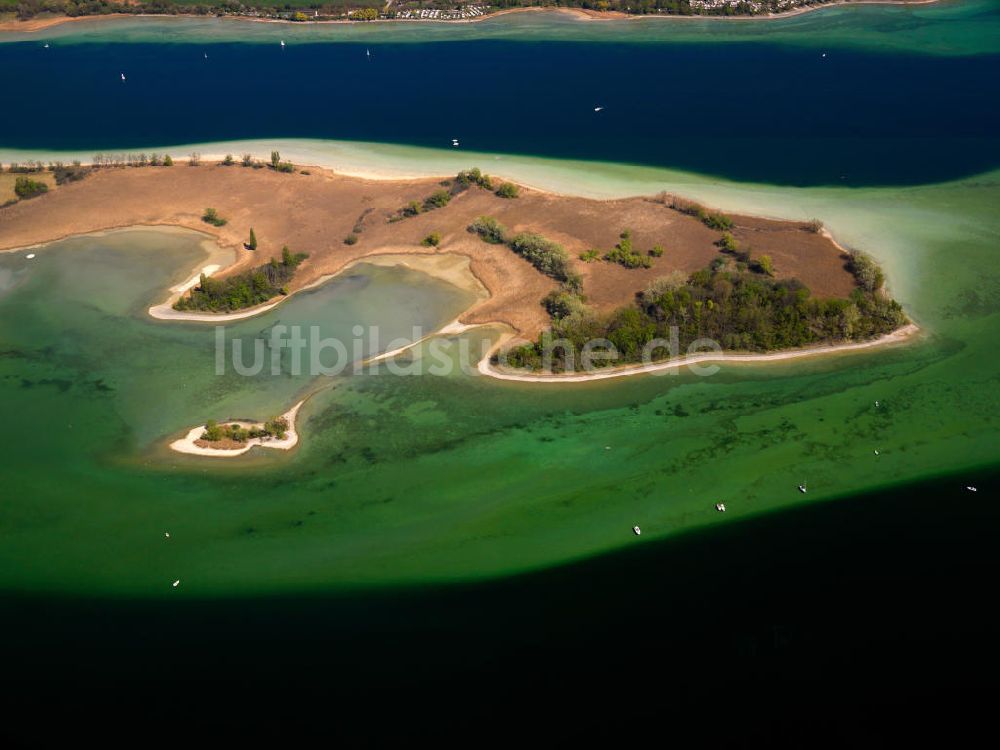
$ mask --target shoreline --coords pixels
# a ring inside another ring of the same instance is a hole
[[[572,16],[583,22],[633,21],[656,19],[670,21],[764,21],[779,20],[831,8],[845,6],[878,5],[919,6],[935,4],[942,0],[838,0],[834,2],[795,8],[784,12],[742,16],[653,14],[639,15],[627,14],[616,11],[601,12],[578,8],[553,8],[545,7],[507,8],[475,18],[447,20],[433,19],[377,19],[373,21],[359,21],[340,19],[296,21],[285,19],[258,18],[247,16],[211,16],[225,21],[281,24],[305,26],[365,24],[472,24],[507,15],[522,13],[555,13]],[[0,33],[7,32],[36,33],[70,23],[85,21],[107,21],[123,19],[207,18],[191,13],[163,14],[145,13],[141,14],[113,13],[108,14],[77,16],[64,16],[42,19],[0,21]]]
[[[645,374],[656,374],[688,366],[708,363],[747,364],[784,361],[809,357],[843,353],[874,348],[907,341],[920,331],[919,327],[911,322],[895,331],[873,340],[846,344],[824,345],[806,348],[754,354],[727,353],[723,351],[700,354],[686,355],[677,359],[662,362],[640,365],[627,365],[598,372],[582,374],[523,374],[495,367],[490,362],[490,357],[504,341],[500,341],[480,362],[477,369],[480,374],[500,380],[516,382],[543,383],[580,383]]]
[[[289,451],[299,443],[299,435],[296,429],[295,420],[300,409],[307,399],[303,399],[280,416],[287,420],[289,427],[284,439],[265,440],[261,438],[254,438],[248,439],[245,446],[237,449],[223,449],[207,448],[196,444],[205,430],[207,425],[200,425],[189,430],[183,438],[177,439],[169,443],[169,448],[176,452],[188,455],[219,458],[230,458],[244,455],[256,446],[278,450]],[[262,423],[233,420],[220,421],[220,424],[238,424],[242,427],[259,427]]]

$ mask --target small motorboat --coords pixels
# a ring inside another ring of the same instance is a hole
[[[594,112],[599,112],[603,110],[605,108],[602,106],[597,106],[595,107],[594,108]]]
[[[169,532],[165,532],[165,538],[170,538],[170,534]]]
[[[283,48],[286,46],[284,40],[281,40],[280,43],[281,48]]]
[[[30,260],[30,259],[34,259],[36,256],[36,254],[32,253],[30,253],[26,255],[26,258]]]
[[[180,585],[180,579],[176,579],[172,584],[172,587],[176,588],[177,587]]]
[[[715,504],[715,509],[719,512],[726,512],[726,507],[724,503],[720,502]]]
[[[120,77],[123,82],[126,81],[126,77],[124,73],[122,73],[124,72],[120,73]]]
[[[966,490],[972,492],[978,492],[977,487],[973,486],[966,486]]]
[[[877,456],[881,455],[880,454],[879,450],[877,449],[874,450],[874,455]]]
[[[633,533],[637,536],[641,535],[641,531],[640,526],[636,525],[632,527]]]
[[[799,485],[798,486],[798,490],[803,494],[807,493],[807,487],[805,484],[801,484]]]

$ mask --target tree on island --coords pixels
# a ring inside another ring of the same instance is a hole
[[[172,157],[168,154],[164,156],[163,162],[163,166],[168,167],[169,167],[173,166],[173,162]]]
[[[249,233],[249,240],[246,245],[249,250],[256,251],[258,246],[257,239],[253,228],[251,226]]]

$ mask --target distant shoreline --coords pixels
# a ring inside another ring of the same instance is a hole
[[[258,18],[247,16],[207,16],[190,13],[162,14],[139,14],[119,13],[79,16],[62,16],[40,19],[0,21],[0,32],[21,32],[34,33],[65,24],[81,21],[97,21],[123,19],[213,18],[230,21],[295,25],[399,24],[472,24],[515,13],[547,13],[571,15],[582,21],[629,21],[654,19],[684,21],[697,20],[720,21],[759,21],[778,20],[835,7],[854,5],[926,5],[938,3],[942,0],[838,0],[834,2],[795,8],[781,13],[737,16],[652,14],[640,15],[625,14],[617,11],[601,12],[579,8],[562,8],[532,7],[504,9],[475,18],[447,20],[435,19],[379,19],[371,21],[357,21],[340,19],[295,21],[287,19]]]

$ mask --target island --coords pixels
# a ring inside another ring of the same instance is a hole
[[[819,220],[796,222],[726,213],[670,194],[599,200],[549,193],[471,168],[454,175],[420,179],[375,179],[340,175],[319,167],[294,165],[273,151],[268,158],[249,154],[212,157],[138,154],[96,155],[90,164],[8,164],[4,175],[56,176],[47,192],[11,202],[0,210],[0,248],[28,247],[71,235],[139,225],[181,226],[207,233],[234,256],[232,264],[204,266],[149,313],[156,318],[218,322],[256,315],[362,261],[411,256],[461,256],[486,292],[449,329],[501,322],[510,331],[479,371],[498,377],[514,372],[529,377],[560,377],[582,370],[641,372],[658,363],[682,361],[697,341],[711,339],[723,353],[766,360],[899,341],[915,329],[886,288],[883,272],[868,254],[841,248]],[[598,362],[586,361],[594,341],[604,342]],[[57,178],[72,169],[73,179]]]
[[[170,449],[177,452],[191,455],[213,457],[234,457],[244,455],[256,446],[285,451],[289,451],[298,444],[298,434],[295,429],[295,419],[305,400],[299,402],[288,411],[262,423],[243,420],[226,420],[222,422],[211,420],[190,430],[181,438],[172,441],[169,445]]]

